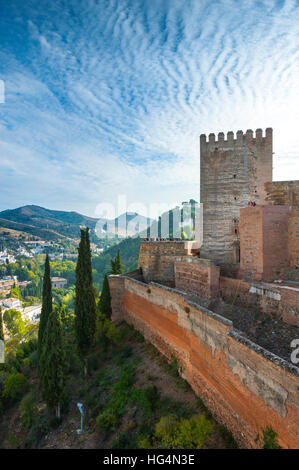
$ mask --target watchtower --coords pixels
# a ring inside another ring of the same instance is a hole
[[[262,129],[257,129],[254,136],[252,130],[247,130],[245,135],[242,131],[238,131],[235,138],[233,132],[227,132],[227,140],[222,132],[218,134],[218,141],[214,134],[210,134],[208,140],[203,133],[200,137],[200,198],[202,205],[203,236],[201,250],[201,257],[216,260],[224,268],[239,263],[240,257],[239,226],[240,209],[254,204],[261,205],[265,204],[266,193],[264,187],[264,183],[272,181],[272,128],[267,128],[264,137]]]

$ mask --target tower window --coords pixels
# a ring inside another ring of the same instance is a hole
[[[236,174],[234,174],[233,176],[234,180],[236,178]]]

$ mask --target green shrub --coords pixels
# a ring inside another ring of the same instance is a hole
[[[207,407],[205,405],[203,401],[200,397],[197,397],[197,406],[201,411],[205,412],[207,411]]]
[[[137,447],[140,449],[153,449],[153,446],[149,437],[141,435],[138,439],[137,442]]]
[[[30,393],[23,397],[21,401],[20,406],[20,419],[22,427],[27,430],[31,427],[32,423],[35,418],[37,414],[37,408],[35,396],[31,393]]]
[[[218,435],[223,439],[226,445],[226,447],[232,448],[236,448],[238,447],[231,432],[224,426],[222,425],[218,425],[216,430]]]
[[[213,430],[213,425],[209,422],[205,416],[202,415],[198,417],[192,417],[189,419],[182,419],[179,421],[173,416],[162,417],[155,427],[155,436],[162,445],[164,447],[170,449],[202,449],[210,439],[211,434]]]
[[[273,430],[271,426],[267,426],[263,431],[263,449],[281,449],[282,447],[278,444],[277,440],[278,434]]]
[[[62,423],[62,419],[60,416],[59,418],[56,416],[52,416],[50,420],[50,423],[49,424],[52,429],[57,429],[60,425]]]
[[[25,446],[26,448],[30,448],[37,445],[44,436],[49,432],[50,426],[48,418],[46,415],[40,415],[34,420],[25,440]]]
[[[93,372],[99,368],[99,357],[97,353],[96,353],[89,356],[88,357],[87,364],[87,368],[90,374],[91,373]]]
[[[142,389],[135,389],[132,395],[131,400],[136,403],[142,406],[145,412],[148,413],[154,412],[153,411],[158,401],[159,397],[159,393],[157,387],[154,385],[152,385]]]
[[[38,355],[37,350],[33,351],[28,357],[28,358],[30,361],[30,362],[33,366],[37,366],[38,359]]]
[[[4,383],[4,388],[2,393],[2,397],[9,402],[13,403],[20,399],[25,392],[27,388],[28,384],[28,380],[23,374],[19,373],[12,373],[7,376]]]
[[[117,426],[118,420],[116,415],[112,413],[113,412],[109,410],[105,410],[103,413],[99,414],[96,420],[97,425],[101,430],[108,431],[115,428]]]
[[[8,443],[10,447],[17,448],[18,446],[18,440],[16,436],[14,435],[16,434],[10,433],[8,436]]]
[[[128,433],[129,432],[123,431],[119,433],[116,439],[112,444],[112,449],[132,449],[136,448],[136,443],[134,439],[132,439]]]

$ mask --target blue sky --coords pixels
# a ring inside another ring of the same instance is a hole
[[[298,97],[299,51],[298,45],[299,3],[294,0],[96,0],[0,0],[0,78],[5,84],[5,102],[0,104],[0,209],[12,208],[26,204],[37,204],[53,209],[76,210],[94,217],[98,203],[116,202],[118,195],[126,196],[128,204],[155,202],[173,205],[189,198],[199,199],[199,134],[204,133],[274,127],[274,180],[299,179],[299,114]]]

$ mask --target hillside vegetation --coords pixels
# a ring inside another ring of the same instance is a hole
[[[201,401],[194,394],[186,382],[180,377],[175,359],[169,364],[137,331],[126,325],[116,327],[107,319],[104,326],[99,324],[94,347],[88,357],[88,376],[84,376],[81,361],[77,354],[73,336],[71,332],[65,334],[65,345],[67,360],[65,371],[67,384],[62,405],[62,414],[60,419],[54,417],[48,410],[44,402],[40,391],[36,363],[36,343],[34,339],[14,348],[9,346],[8,361],[0,370],[1,410],[2,419],[0,425],[0,448],[95,448],[99,449],[174,448],[234,448],[235,444],[230,433],[222,426],[215,422]],[[84,434],[78,435],[76,431],[80,426],[80,416],[77,406],[78,401],[83,402],[86,413],[84,421]]]

